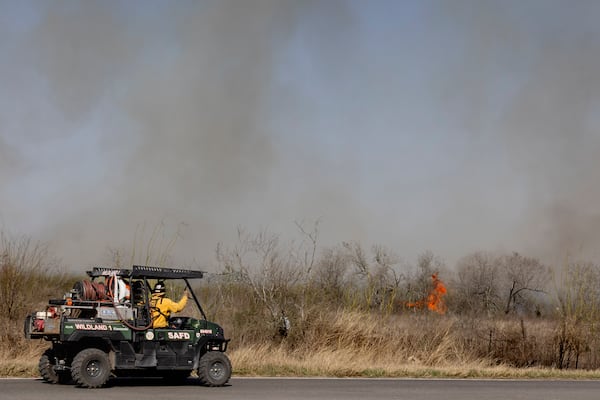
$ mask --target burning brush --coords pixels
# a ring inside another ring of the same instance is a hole
[[[444,284],[438,277],[437,273],[432,274],[432,282],[433,286],[426,299],[413,302],[407,302],[405,307],[419,309],[424,309],[426,306],[428,310],[443,314],[447,311],[447,307],[443,299],[443,297],[447,294],[447,290]]]

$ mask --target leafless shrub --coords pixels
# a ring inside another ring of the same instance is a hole
[[[244,288],[251,292],[254,304],[260,305],[268,322],[271,327],[270,331],[286,336],[290,315],[299,314],[301,319],[306,307],[305,291],[314,261],[316,238],[312,239],[308,242],[304,241],[293,243],[287,248],[280,243],[279,237],[265,230],[255,235],[246,233],[243,229],[238,229],[238,243],[231,249],[219,247],[217,251],[217,257],[222,268],[223,274],[230,277],[230,283],[235,283],[235,287]]]
[[[387,248],[380,246],[373,246],[369,255],[358,242],[352,243],[343,243],[342,245],[354,270],[352,277],[348,283],[352,290],[352,294],[349,298],[350,305],[353,309],[374,310],[384,313],[395,311],[398,293],[405,276],[399,271],[401,267],[399,257]]]
[[[324,249],[321,255],[317,261],[312,276],[312,281],[313,287],[323,301],[329,303],[333,307],[340,307],[344,305],[346,292],[349,282],[349,273],[351,266],[351,260],[348,254],[344,248],[336,247]]]
[[[533,304],[530,294],[541,293],[546,293],[546,287],[551,277],[550,268],[544,265],[538,259],[523,256],[516,252],[508,256],[501,257],[501,267],[504,277],[504,296],[505,302],[504,313],[507,314],[512,311],[520,309],[526,311],[531,311]]]
[[[558,316],[558,322],[555,330],[556,364],[558,368],[580,367],[584,357],[589,361],[584,364],[598,366],[598,359],[600,352],[600,339],[598,338],[600,323],[600,266],[587,262],[573,262],[567,264],[562,273],[562,281],[557,288]]]
[[[501,311],[505,314],[515,313],[519,316],[531,315],[539,311],[538,298],[547,294],[547,285],[551,278],[550,269],[536,259],[523,256],[517,253],[497,256],[483,252],[477,252],[462,258],[457,265],[457,278],[454,297],[456,311],[469,314],[477,314],[482,313],[489,316]]]
[[[499,286],[500,274],[500,266],[495,257],[488,253],[481,252],[477,252],[463,258],[458,262],[457,269],[457,282],[454,287],[456,291],[454,295],[456,310],[468,314],[479,314],[490,315],[499,309],[500,305],[500,290]]]
[[[14,238],[0,232],[0,302],[3,306],[3,310],[0,314],[0,358],[11,359],[31,357],[31,353],[37,354],[40,348],[39,342],[26,342],[22,332],[23,320],[27,313],[40,309],[46,304],[49,298],[59,293],[64,293],[73,283],[74,279],[61,271],[50,255],[47,245],[32,242],[30,238],[24,237]]]
[[[59,288],[63,288],[67,279],[66,275],[59,270],[49,253],[47,245],[32,242],[30,238],[24,237],[14,239],[0,232],[0,304],[3,304],[3,312],[0,318],[5,318],[9,320],[18,320],[31,308],[32,304],[42,304]]]

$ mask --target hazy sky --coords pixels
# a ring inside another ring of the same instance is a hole
[[[110,248],[136,252],[159,223],[166,241],[179,230],[181,236],[173,250],[173,262],[182,265],[211,265],[217,243],[233,243],[238,226],[252,232],[266,228],[287,238],[296,235],[295,221],[320,221],[320,244],[326,246],[346,241],[385,245],[409,262],[428,249],[451,264],[471,251],[517,251],[554,261],[568,253],[599,259],[600,245],[600,2],[578,0],[458,1],[286,1],[282,0],[150,1],[0,1],[0,229],[49,243],[64,264],[74,269],[108,261]]]

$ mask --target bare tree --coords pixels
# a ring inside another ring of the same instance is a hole
[[[312,277],[314,285],[316,289],[322,297],[333,305],[342,306],[345,288],[347,284],[347,277],[351,264],[351,260],[344,248],[336,247],[332,247],[323,250],[316,264]]]
[[[562,272],[562,279],[557,285],[558,312],[559,316],[555,339],[557,343],[556,350],[556,365],[560,368],[567,368],[571,366],[578,368],[581,356],[584,352],[598,353],[600,346],[598,342],[598,324],[600,320],[600,266],[589,262],[572,262],[567,264]]]
[[[533,293],[546,293],[546,288],[551,276],[549,267],[545,266],[537,259],[523,256],[515,252],[512,255],[501,257],[501,266],[505,281],[505,285],[504,292],[509,291],[506,295],[505,302],[504,313],[507,314],[519,306],[526,308],[531,308],[529,295]]]
[[[283,322],[287,324],[289,320],[287,316],[294,311],[302,312],[304,304],[302,290],[308,279],[308,274],[314,263],[312,246],[316,246],[316,234],[308,237],[312,240],[292,243],[287,247],[281,244],[278,236],[264,230],[256,234],[249,234],[241,228],[238,231],[238,242],[233,248],[229,249],[219,246],[217,250],[217,258],[223,269],[223,274],[230,277],[230,281],[234,281],[250,289],[256,301],[264,308],[276,330],[280,329]]]
[[[392,312],[400,282],[403,277],[396,269],[399,264],[399,258],[389,250],[381,246],[373,246],[371,254],[365,252],[361,245],[355,242],[350,243],[344,242],[342,245],[346,251],[348,259],[354,268],[354,273],[353,277],[357,287],[357,291],[362,297],[361,302],[358,304],[368,309],[378,309],[384,312]]]
[[[476,252],[461,259],[457,266],[458,276],[456,300],[460,309],[465,312],[474,313],[484,312],[489,315],[501,310],[506,314],[516,310],[533,310],[535,301],[533,294],[545,294],[550,277],[550,269],[537,259],[523,256],[518,253],[497,256],[483,252]]]
[[[489,253],[481,252],[477,252],[464,257],[457,264],[458,278],[455,297],[457,304],[457,311],[472,313],[479,313],[483,312],[489,315],[500,308],[500,285],[501,269],[497,258]]]

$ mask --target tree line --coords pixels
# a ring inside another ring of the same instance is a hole
[[[592,262],[568,262],[558,267],[545,266],[539,259],[514,252],[503,254],[479,251],[466,255],[451,268],[431,251],[425,251],[412,263],[404,260],[390,249],[383,246],[365,247],[356,242],[345,242],[329,247],[320,247],[318,241],[318,224],[308,229],[299,224],[299,237],[292,241],[282,241],[280,237],[267,231],[252,233],[239,229],[236,243],[216,246],[216,266],[199,285],[201,301],[210,318],[222,324],[232,337],[232,347],[271,342],[287,346],[291,351],[301,349],[318,338],[334,343],[340,328],[334,322],[342,315],[375,315],[386,324],[405,324],[407,320],[414,329],[406,331],[406,337],[441,337],[436,330],[443,325],[452,333],[451,340],[476,356],[491,363],[506,363],[518,366],[538,365],[562,368],[595,368],[600,366],[600,266]],[[6,310],[0,317],[2,343],[20,343],[22,319],[27,313],[42,307],[48,299],[63,295],[84,274],[67,274],[52,257],[46,245],[35,243],[26,237],[12,238],[2,234],[0,238],[0,299]],[[432,300],[442,302],[436,310],[426,305]]]

